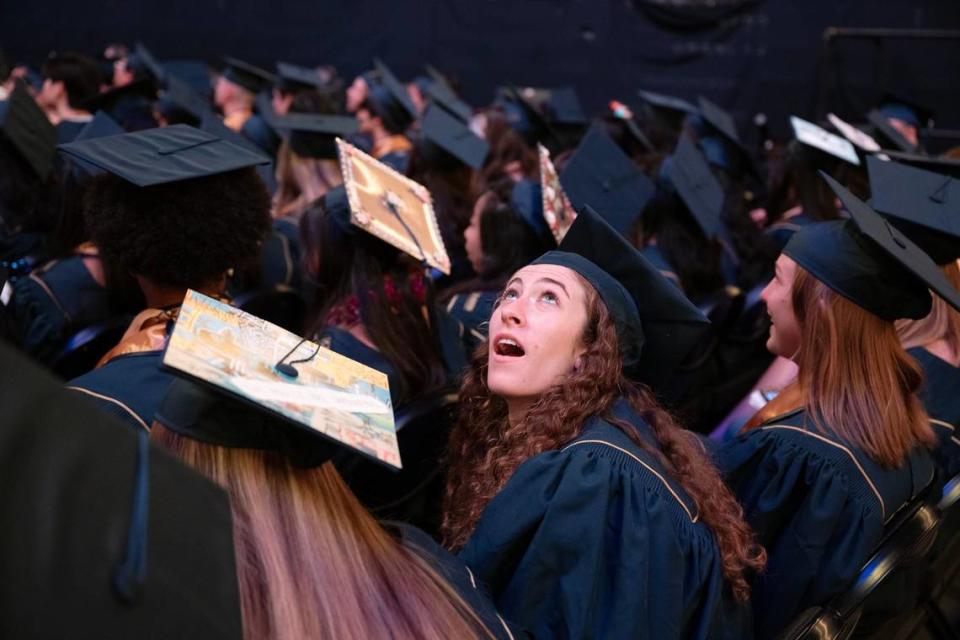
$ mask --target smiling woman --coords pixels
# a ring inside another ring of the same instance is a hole
[[[540,637],[742,638],[750,635],[744,603],[749,596],[746,574],[763,566],[764,552],[755,545],[741,511],[694,436],[680,429],[668,413],[658,406],[650,389],[627,377],[640,360],[645,333],[653,335],[655,324],[689,318],[690,303],[610,227],[587,208],[578,217],[558,251],[550,252],[513,274],[490,320],[490,340],[479,348],[461,389],[461,420],[451,437],[450,469],[443,530],[447,541],[490,588],[503,615]],[[587,238],[582,247],[601,247],[615,259],[569,252],[570,245]],[[628,292],[622,281],[644,283]]]

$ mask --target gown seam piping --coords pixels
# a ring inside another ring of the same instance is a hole
[[[114,404],[126,411],[134,418],[145,431],[149,432],[149,428],[139,415],[138,415],[124,403],[112,397],[97,393],[81,387],[73,386],[67,386],[64,388],[87,394],[91,396]]]

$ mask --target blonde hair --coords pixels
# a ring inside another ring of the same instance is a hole
[[[799,369],[798,379],[802,401],[817,427],[824,431],[824,423],[835,433],[860,448],[877,463],[888,468],[899,467],[912,449],[919,445],[933,446],[934,438],[926,413],[916,394],[922,382],[922,371],[900,344],[893,324],[867,311],[834,292],[799,266],[792,291],[794,309],[801,329],[800,348],[796,359]]]
[[[475,613],[419,552],[394,538],[374,520],[351,492],[331,463],[310,469],[298,469],[277,452],[213,446],[177,434],[155,423],[150,438],[228,491],[233,513],[234,541],[245,638],[289,640],[312,639],[365,639],[380,637],[403,639],[489,638],[493,637]]]
[[[917,347],[923,347],[939,340],[944,340],[949,346],[955,357],[960,356],[960,314],[938,296],[934,295],[931,313],[923,319],[915,320],[900,320],[895,323],[901,341],[905,349]],[[960,289],[960,265],[955,261],[941,268],[947,279],[955,288]]]
[[[276,170],[278,182],[273,204],[273,217],[277,218],[288,214],[301,212],[312,202],[330,190],[342,184],[343,180],[338,161],[334,159],[322,159],[300,156],[291,149],[288,142],[284,140],[278,152]]]

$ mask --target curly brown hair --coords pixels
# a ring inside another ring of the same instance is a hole
[[[523,462],[543,452],[558,450],[579,436],[588,419],[598,415],[622,430],[638,446],[657,459],[694,502],[703,521],[713,532],[721,554],[724,574],[738,602],[749,599],[748,572],[762,570],[767,554],[757,543],[740,506],[708,458],[696,436],[680,427],[671,415],[658,405],[651,390],[624,377],[616,330],[607,309],[593,289],[582,281],[587,293],[588,322],[582,340],[587,349],[577,370],[544,392],[519,423],[511,426],[507,419],[507,405],[503,399],[492,394],[486,384],[488,343],[477,348],[460,390],[460,418],[451,435],[447,462],[449,466],[442,530],[446,546],[461,549],[476,526],[485,507]],[[649,447],[634,426],[613,416],[611,409],[618,398],[624,397],[649,426],[660,448]]]

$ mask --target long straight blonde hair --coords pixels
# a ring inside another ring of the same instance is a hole
[[[918,446],[932,447],[935,441],[926,413],[916,394],[923,381],[922,371],[901,345],[893,323],[882,319],[834,292],[798,265],[792,292],[793,305],[800,327],[800,349],[796,359],[799,369],[798,381],[803,404],[818,427],[829,426],[830,430],[860,448],[874,461],[888,468],[900,467],[912,449]]]
[[[921,320],[901,320],[896,323],[898,334],[905,349],[926,346],[939,340],[944,340],[949,346],[955,357],[960,356],[960,314],[938,296],[933,296],[933,304],[930,314]],[[950,283],[956,288],[960,290],[960,265],[955,261],[941,268]]]
[[[383,637],[406,639],[488,638],[493,637],[470,607],[415,548],[406,546],[383,529],[356,499],[331,463],[312,469],[299,469],[275,452],[214,446],[179,435],[155,423],[150,438],[226,489],[230,497],[233,514],[234,540],[245,638],[252,640],[351,639],[364,640]]]

